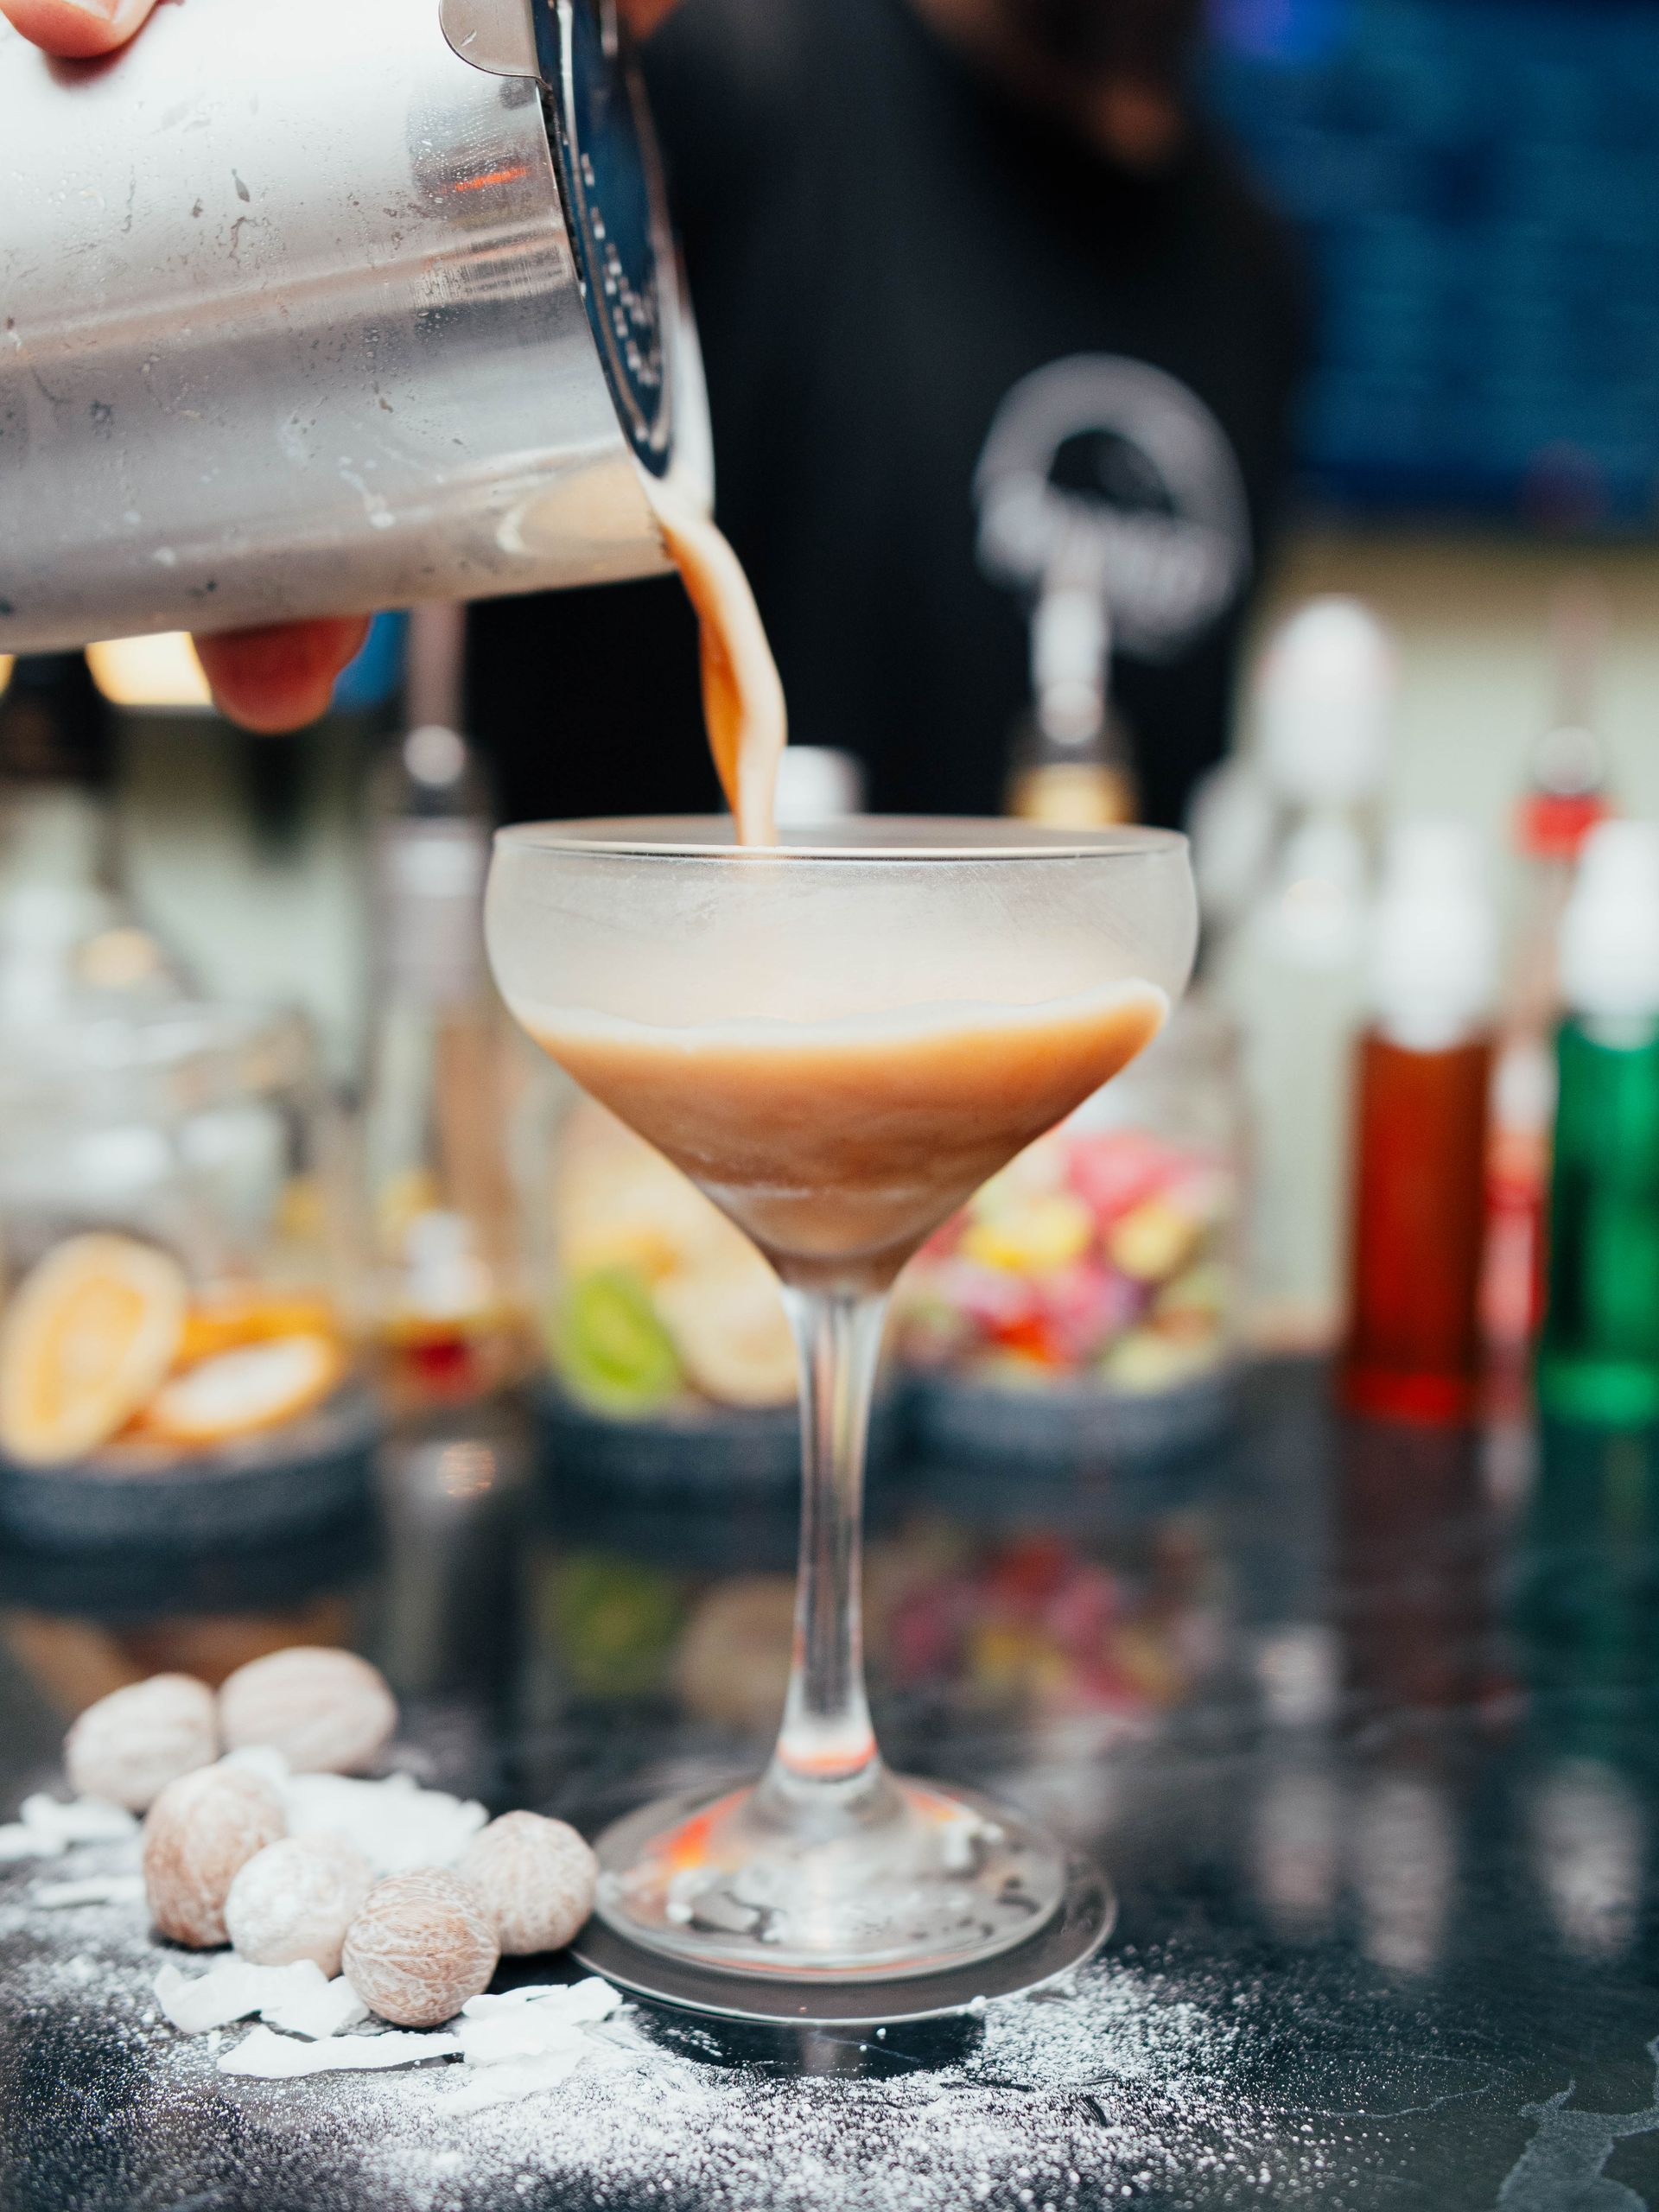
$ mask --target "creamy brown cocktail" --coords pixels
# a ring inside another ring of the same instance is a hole
[[[1027,1142],[1065,1116],[1138,1052],[1162,1023],[1168,1001],[1159,988],[1131,982],[1044,1005],[922,1009],[880,1020],[717,1024],[677,1030],[593,1017],[533,1027],[537,1040],[593,1095],[665,1154],[745,1229],[787,1282],[848,1290],[884,1290],[927,1235]]]

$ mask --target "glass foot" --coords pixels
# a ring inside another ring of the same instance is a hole
[[[824,1982],[881,1981],[949,1972],[1027,1942],[1056,1914],[1066,1890],[1066,1861],[1058,1847],[1018,1817],[969,1792],[879,1772],[836,1807],[814,1784],[810,1820],[774,1774],[753,1787],[658,1801],[615,1823],[599,1838],[598,1920],[634,1945],[722,1973]]]

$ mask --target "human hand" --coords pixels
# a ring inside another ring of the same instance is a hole
[[[327,711],[336,677],[363,645],[367,619],[328,619],[206,637],[197,641],[198,654],[219,708],[228,718],[257,732],[274,733],[301,728]],[[60,59],[89,60],[112,52],[132,38],[149,15],[156,0],[0,0],[0,11],[25,38]],[[667,14],[676,0],[618,0],[619,10],[638,36],[645,36]]]
[[[125,43],[143,25],[156,0],[0,0],[0,10],[22,35],[54,55],[67,59],[89,59],[111,52]],[[618,11],[637,37],[645,37],[669,12],[676,0],[618,0]]]
[[[368,626],[364,619],[318,620],[200,639],[197,650],[218,705],[229,718],[257,731],[272,733],[303,727],[327,711],[337,675],[361,646]],[[155,0],[0,0],[0,10],[22,35],[59,58],[87,60],[118,48],[138,30],[150,12]]]

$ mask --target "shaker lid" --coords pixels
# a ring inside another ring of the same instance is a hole
[[[612,0],[532,0],[537,48],[555,157],[589,320],[625,431],[639,460],[656,474],[668,465],[671,432],[663,283],[674,252],[662,189],[658,156],[643,89]]]

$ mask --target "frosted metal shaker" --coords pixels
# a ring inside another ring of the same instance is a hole
[[[0,652],[67,647],[97,638],[188,627],[198,631],[620,578],[665,567],[642,472],[706,472],[706,408],[640,89],[605,0],[165,0],[130,48],[99,64],[51,62],[0,23]]]

